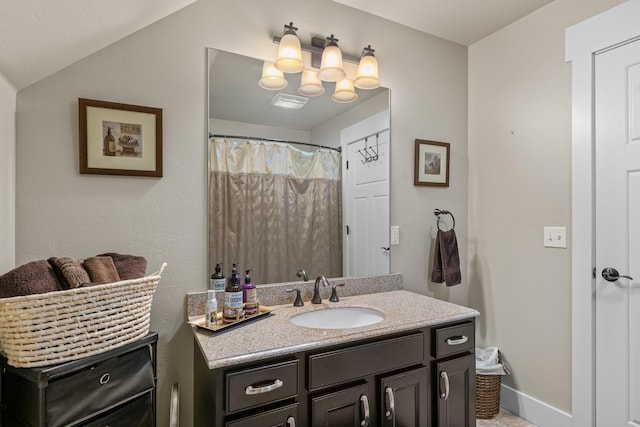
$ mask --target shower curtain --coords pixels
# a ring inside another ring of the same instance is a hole
[[[252,269],[252,277],[255,283],[274,283],[299,280],[295,273],[301,268],[306,271],[311,280],[320,274],[330,277],[342,276],[341,161],[339,152],[328,149],[320,149],[314,152],[302,151],[288,144],[260,141],[236,141],[214,138],[210,142],[209,225],[209,270],[217,263],[224,263],[223,270],[228,276],[234,262],[240,270]]]

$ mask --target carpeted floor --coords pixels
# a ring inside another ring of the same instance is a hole
[[[537,427],[536,425],[531,423],[528,421],[517,416],[502,408],[501,408],[499,413],[493,419],[483,420],[477,420],[476,427]]]

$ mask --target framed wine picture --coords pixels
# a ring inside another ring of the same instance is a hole
[[[162,177],[162,109],[156,108],[79,98],[78,102],[79,116],[79,174],[125,175],[132,176]]]

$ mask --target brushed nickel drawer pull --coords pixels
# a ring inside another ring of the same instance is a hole
[[[104,373],[99,380],[100,384],[102,385],[107,384],[110,380],[110,374],[108,373]]]
[[[441,378],[444,382],[444,390],[445,391],[440,394],[441,399],[445,400],[446,401],[448,399],[450,391],[450,387],[448,375],[445,371],[442,371],[440,375]]]
[[[370,416],[370,412],[368,399],[366,395],[361,395],[360,400],[361,406],[363,413],[363,418],[360,423],[360,426],[364,427],[368,427],[369,426]]]
[[[462,335],[460,338],[456,339],[454,339],[450,338],[446,340],[446,343],[449,345],[458,345],[466,343],[468,341],[468,337],[466,335]]]
[[[266,393],[270,392],[279,388],[283,386],[284,382],[280,379],[276,379],[273,383],[266,386],[259,387],[255,387],[252,385],[246,387],[245,392],[246,395],[252,395]]]
[[[287,427],[296,427],[295,418],[291,416],[290,415],[287,419]]]

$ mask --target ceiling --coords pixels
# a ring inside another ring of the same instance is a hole
[[[396,0],[392,1],[384,0],[333,0],[336,2],[371,13],[421,31],[464,45],[470,45],[492,33],[514,22],[549,3],[554,0]]]
[[[66,0],[62,1],[42,0],[3,0],[0,16],[0,73],[18,90],[33,84],[41,79],[194,2],[196,0]],[[465,45],[469,45],[552,1],[551,0],[395,0],[333,0],[339,3],[381,16],[419,30]]]

